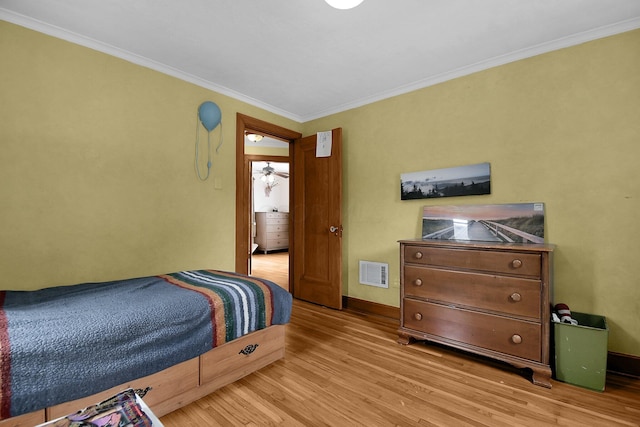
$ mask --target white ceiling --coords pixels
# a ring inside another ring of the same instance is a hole
[[[320,0],[0,0],[0,18],[48,34],[83,45],[180,78],[295,120],[303,122],[516,60],[640,27],[640,0],[366,0],[353,10],[335,10]]]

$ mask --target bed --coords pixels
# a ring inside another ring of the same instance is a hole
[[[215,270],[195,270],[127,280],[50,288],[37,291],[0,291],[0,426],[33,425],[62,416],[99,401],[123,389],[130,388],[150,389],[144,400],[157,416],[162,416],[283,357],[285,325],[289,322],[292,304],[291,294],[268,280]]]

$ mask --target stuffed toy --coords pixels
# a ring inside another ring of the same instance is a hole
[[[555,311],[559,317],[561,323],[568,323],[574,325],[578,324],[577,320],[576,320],[571,317],[571,312],[567,304],[561,303],[557,303],[554,308]]]

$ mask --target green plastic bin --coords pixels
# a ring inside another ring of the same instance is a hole
[[[608,341],[608,328],[605,316],[581,313],[571,311],[572,318],[578,321],[578,325],[553,322],[554,328],[555,360],[555,375],[557,380],[598,391],[604,391],[606,379]]]

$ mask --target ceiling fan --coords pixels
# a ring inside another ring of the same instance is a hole
[[[287,172],[283,172],[277,171],[272,167],[270,166],[270,162],[267,162],[267,166],[262,169],[262,174],[264,177],[268,177],[272,175],[278,176],[284,178],[289,178],[289,173]]]
[[[267,166],[262,169],[261,174],[261,181],[263,181],[265,185],[265,194],[268,198],[272,189],[272,188],[278,185],[278,183],[275,178],[277,176],[284,178],[289,178],[289,172],[282,172],[276,171],[272,166],[271,168],[270,162],[267,162]]]

